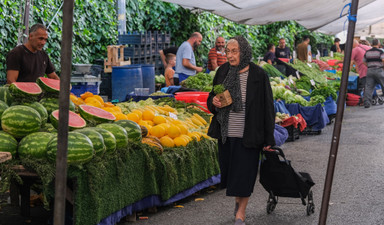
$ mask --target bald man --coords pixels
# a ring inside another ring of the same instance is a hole
[[[202,35],[198,32],[194,32],[187,41],[183,42],[179,47],[176,56],[176,67],[175,71],[174,80],[175,85],[178,85],[178,83],[186,79],[190,76],[192,76],[196,74],[196,72],[202,72],[204,68],[200,67],[197,67],[196,64],[194,52],[199,45],[200,47],[202,40]]]
[[[47,53],[43,49],[48,39],[48,35],[47,28],[42,24],[36,24],[31,27],[29,31],[29,35],[27,43],[16,47],[8,53],[6,61],[7,69],[7,83],[9,84],[15,82],[35,82],[37,78],[46,75],[50,78],[55,79],[59,79],[58,75],[55,73],[55,69]]]
[[[225,52],[225,39],[222,37],[218,37],[216,40],[214,48],[210,49],[208,57],[208,69],[211,71],[216,70],[216,68],[227,62],[227,60]]]
[[[351,60],[351,69],[353,64],[357,65],[356,66],[356,69],[359,75],[360,85],[361,83],[362,87],[365,87],[365,83],[367,72],[367,67],[364,63],[363,59],[364,59],[365,52],[371,48],[370,46],[359,44],[358,40],[354,39],[353,47],[352,51]]]

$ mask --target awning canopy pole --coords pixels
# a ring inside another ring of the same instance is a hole
[[[325,225],[327,219],[328,209],[332,186],[333,178],[338,150],[339,143],[342,123],[346,96],[351,57],[352,50],[354,38],[356,20],[357,14],[358,4],[358,0],[352,0],[352,3],[350,9],[349,21],[347,39],[346,43],[341,82],[340,91],[338,100],[336,117],[331,143],[330,153],[329,157],[327,170],[323,193],[319,222],[319,225]]]
[[[72,62],[72,47],[73,25],[73,16],[74,0],[64,0],[63,11],[63,24],[61,50],[61,70],[60,83],[59,106],[59,120],[60,122],[58,128],[58,145],[56,161],[55,197],[54,208],[54,225],[65,225],[65,211],[67,179],[67,158],[68,136],[68,125],[69,97],[70,93],[69,92],[71,72]]]

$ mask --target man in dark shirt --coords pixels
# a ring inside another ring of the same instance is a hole
[[[267,48],[268,52],[265,55],[263,60],[268,63],[272,65],[275,61],[276,58],[275,53],[275,45],[273,44],[268,44]]]
[[[373,39],[372,42],[372,48],[366,51],[364,57],[363,62],[367,65],[368,69],[367,72],[365,89],[363,98],[364,102],[364,106],[365,108],[369,108],[371,104],[372,99],[373,91],[376,85],[379,84],[383,87],[384,87],[384,76],[383,72],[384,52],[378,48],[379,46],[379,42],[377,39]]]
[[[286,42],[284,38],[281,38],[279,41],[279,46],[276,48],[275,53],[276,58],[286,58],[290,59],[291,57],[290,49],[286,46]]]
[[[335,38],[334,43],[335,44],[331,47],[331,51],[334,52],[342,53],[340,52],[342,52],[340,45],[340,41],[342,41],[338,38]]]
[[[12,50],[8,53],[6,61],[7,69],[7,83],[9,84],[15,82],[35,82],[37,78],[46,75],[50,78],[55,79],[59,79],[58,75],[55,73],[55,69],[46,52],[42,50],[47,41],[48,37],[47,29],[44,25],[40,24],[35,24],[30,28],[28,40],[26,44],[17,46]]]

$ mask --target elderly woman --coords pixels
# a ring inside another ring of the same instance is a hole
[[[221,182],[222,188],[226,188],[226,196],[235,196],[235,225],[245,225],[245,211],[250,196],[253,191],[258,169],[259,157],[261,149],[267,150],[275,144],[274,135],[274,122],[275,116],[272,92],[267,74],[259,67],[251,62],[252,54],[252,49],[247,40],[241,36],[236,36],[228,41],[226,51],[228,62],[220,66],[213,81],[213,85],[222,84],[230,93],[233,101],[231,105],[222,108],[220,101],[213,92],[210,93],[207,102],[209,110],[214,114],[209,128],[208,135],[218,139],[219,155],[219,161],[221,173]]]

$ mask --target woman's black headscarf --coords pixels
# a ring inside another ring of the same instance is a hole
[[[233,103],[227,107],[221,108],[218,111],[217,119],[221,126],[221,130],[222,142],[225,143],[227,138],[228,128],[229,112],[231,111],[238,112],[242,110],[242,97],[240,83],[239,75],[239,71],[243,69],[248,66],[251,61],[252,57],[252,49],[248,42],[244,37],[240,36],[235,37],[231,38],[237,41],[239,46],[240,54],[240,61],[238,66],[231,66],[225,79],[223,83],[226,89],[230,92],[232,99]]]

